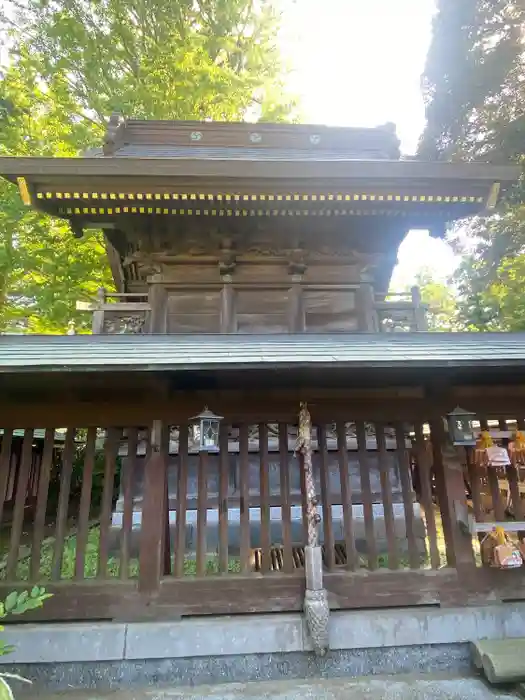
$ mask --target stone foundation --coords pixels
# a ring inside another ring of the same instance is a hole
[[[332,611],[330,623],[330,649],[325,658],[316,658],[312,652],[303,616],[299,614],[252,615],[197,618],[165,623],[101,623],[6,626],[4,641],[17,647],[13,655],[0,657],[1,670],[19,673],[32,679],[36,685],[28,690],[30,697],[46,689],[159,687],[163,684],[178,686],[291,678],[343,677],[414,672],[466,672],[470,667],[469,642],[479,639],[501,639],[522,636],[525,625],[525,604],[510,604],[452,609],[428,608],[363,611]]]

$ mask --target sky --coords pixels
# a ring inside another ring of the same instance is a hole
[[[282,50],[291,70],[289,87],[299,97],[303,122],[345,126],[376,126],[389,122],[395,122],[403,154],[414,154],[425,123],[424,106],[420,89],[420,82],[431,37],[431,24],[435,9],[434,0],[286,0],[282,36]],[[412,231],[399,249],[399,262],[392,280],[392,288],[400,289],[411,283],[419,268],[431,268],[437,278],[444,278],[454,270],[455,258],[448,244],[430,237],[426,231]]]

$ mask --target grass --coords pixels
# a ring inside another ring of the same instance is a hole
[[[97,577],[99,562],[100,536],[100,527],[92,527],[89,532],[85,554],[84,573],[83,579],[91,579]],[[64,543],[60,580],[73,580],[75,573],[76,549],[76,536],[70,536]],[[51,576],[53,560],[54,540],[48,540],[41,548],[39,581],[45,582],[51,580]],[[23,581],[29,581],[30,556],[26,556],[18,562],[16,573],[16,580]],[[109,557],[105,578],[120,578],[120,557]],[[209,556],[206,562],[206,575],[219,574],[219,562],[217,556]],[[196,576],[196,561],[188,556],[184,564],[184,576]],[[128,578],[134,578],[138,576],[139,568],[138,558],[130,558],[128,572]],[[229,561],[228,572],[233,573],[240,572],[240,559],[231,557]],[[0,571],[0,579],[5,579],[5,566]]]

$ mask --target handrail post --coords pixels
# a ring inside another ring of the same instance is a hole
[[[446,547],[448,565],[453,567],[462,572],[471,571],[475,568],[475,562],[471,537],[464,533],[462,526],[462,513],[467,512],[467,504],[461,455],[448,441],[441,416],[430,421],[433,461],[439,508],[440,508]]]
[[[358,320],[358,330],[362,332],[370,332],[374,333],[379,331],[379,326],[377,312],[375,307],[374,290],[370,282],[363,280],[357,289],[355,294],[356,300],[356,309]]]
[[[411,297],[414,308],[414,318],[415,326],[414,330],[420,332],[428,330],[428,326],[426,312],[425,308],[422,304],[420,288],[414,285],[411,289]]]
[[[151,280],[149,287],[148,299],[151,307],[150,317],[149,332],[163,334],[167,333],[167,314],[168,296],[167,289],[161,281]]]
[[[96,302],[97,308],[94,310],[92,320],[92,334],[102,334],[104,331],[104,313],[103,306],[106,300],[106,290],[104,287],[100,287],[97,291]]]
[[[139,592],[148,595],[154,595],[158,593],[165,563],[165,548],[170,546],[166,539],[169,535],[169,531],[166,527],[166,520],[169,516],[169,505],[166,498],[167,482],[167,465],[169,450],[169,428],[156,419],[150,429],[150,447],[146,460],[144,471],[144,493],[142,506],[139,560]]]

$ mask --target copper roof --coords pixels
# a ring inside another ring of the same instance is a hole
[[[408,368],[473,368],[507,366],[525,368],[525,333],[394,333],[372,334],[360,333],[306,334],[228,334],[114,335],[40,336],[34,335],[0,336],[0,373],[22,372],[26,373],[86,371],[189,371],[215,369],[319,367],[364,368]]]

